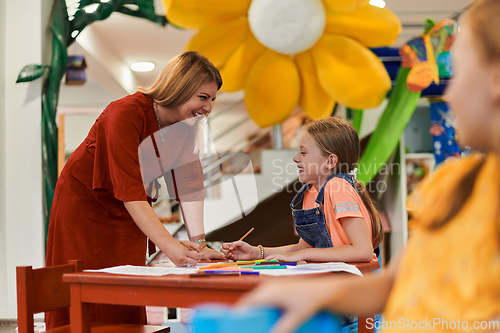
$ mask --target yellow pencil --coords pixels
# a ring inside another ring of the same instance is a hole
[[[247,237],[254,229],[254,227],[253,227],[238,240],[241,241]]]
[[[210,265],[206,267],[200,267],[197,269],[202,270],[210,270],[215,268],[219,268],[232,266],[236,266],[236,263],[215,263]]]

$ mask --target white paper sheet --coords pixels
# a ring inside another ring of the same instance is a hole
[[[132,275],[149,276],[158,276],[169,275],[173,274],[176,275],[193,274],[198,272],[198,269],[195,267],[189,267],[163,266],[137,266],[125,265],[123,266],[117,266],[108,268],[93,270],[85,270],[85,272],[100,272],[116,274]]]
[[[210,264],[198,264],[194,267],[178,267],[173,264],[163,264],[156,266],[136,266],[126,265],[94,270],[85,270],[85,272],[101,272],[106,273],[130,275],[151,276],[176,275],[193,274],[198,272],[198,267],[206,267]],[[363,276],[357,267],[341,262],[332,262],[330,263],[311,263],[294,266],[287,266],[287,269],[263,269],[259,270],[261,275],[280,276],[286,276],[312,274],[330,272],[337,272],[341,271],[351,273],[356,275]]]

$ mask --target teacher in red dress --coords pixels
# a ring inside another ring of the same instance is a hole
[[[154,196],[146,192],[156,184],[145,184],[138,151],[141,142],[151,137],[161,129],[176,123],[208,115],[211,111],[218,91],[222,84],[219,72],[205,57],[196,52],[185,52],[169,62],[151,87],[138,89],[136,93],[113,102],[101,113],[84,141],[70,156],[58,180],[51,210],[46,257],[46,266],[65,264],[71,259],[83,259],[84,269],[96,269],[120,265],[144,265],[148,238],[166,254],[173,263],[182,266],[199,262],[204,256],[223,259],[222,255],[206,247],[203,223],[203,192],[187,194],[199,198],[180,202],[182,212],[190,240],[182,242],[173,238],[160,221],[151,206]],[[140,307],[92,304],[92,321],[146,324],[145,308]],[[69,324],[69,311],[54,311],[45,316],[48,328]],[[203,186],[203,172],[200,176],[191,177],[187,182],[188,186]],[[187,140],[175,151],[192,150],[193,140]],[[156,149],[161,150],[161,145],[169,145],[168,135],[166,142],[156,141]],[[201,170],[200,163],[195,164],[195,169]]]

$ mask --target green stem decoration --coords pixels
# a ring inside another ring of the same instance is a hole
[[[388,160],[396,147],[405,128],[413,113],[416,108],[421,93],[414,93],[409,91],[406,86],[406,81],[410,68],[405,68],[401,66],[396,79],[395,86],[389,99],[389,102],[378,123],[359,162],[357,179],[366,185],[375,176]]]
[[[94,0],[80,0],[74,16],[70,21],[65,0],[54,0],[52,15],[51,30],[53,35],[52,40],[52,56],[50,66],[31,64],[24,67],[19,74],[17,82],[28,82],[43,76],[45,69],[49,69],[42,87],[42,122],[41,120],[43,184],[44,198],[45,241],[47,236],[50,212],[57,179],[57,158],[58,134],[56,122],[56,117],[60,84],[66,70],[67,48],[72,44],[79,33],[87,26],[97,20],[103,20],[109,17],[113,11],[117,11],[125,14],[147,19],[163,26],[167,24],[166,17],[155,15],[154,0],[111,0],[107,2],[99,2],[97,9],[93,13],[88,13],[83,9],[89,5],[94,4]]]
[[[358,133],[359,135],[360,131],[363,117],[363,110],[361,109],[354,109],[353,112],[353,126]]]

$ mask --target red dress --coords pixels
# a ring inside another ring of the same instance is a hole
[[[111,103],[96,121],[85,140],[72,154],[58,179],[51,211],[47,247],[46,266],[65,264],[71,259],[82,259],[84,269],[96,269],[120,265],[144,265],[145,261],[147,239],[134,222],[124,206],[123,201],[144,201],[148,200],[142,180],[138,157],[138,147],[141,142],[159,129],[153,109],[153,100],[139,92]],[[92,321],[146,324],[146,319],[144,307],[92,304]],[[53,311],[46,316],[48,328],[69,324],[69,311]]]

